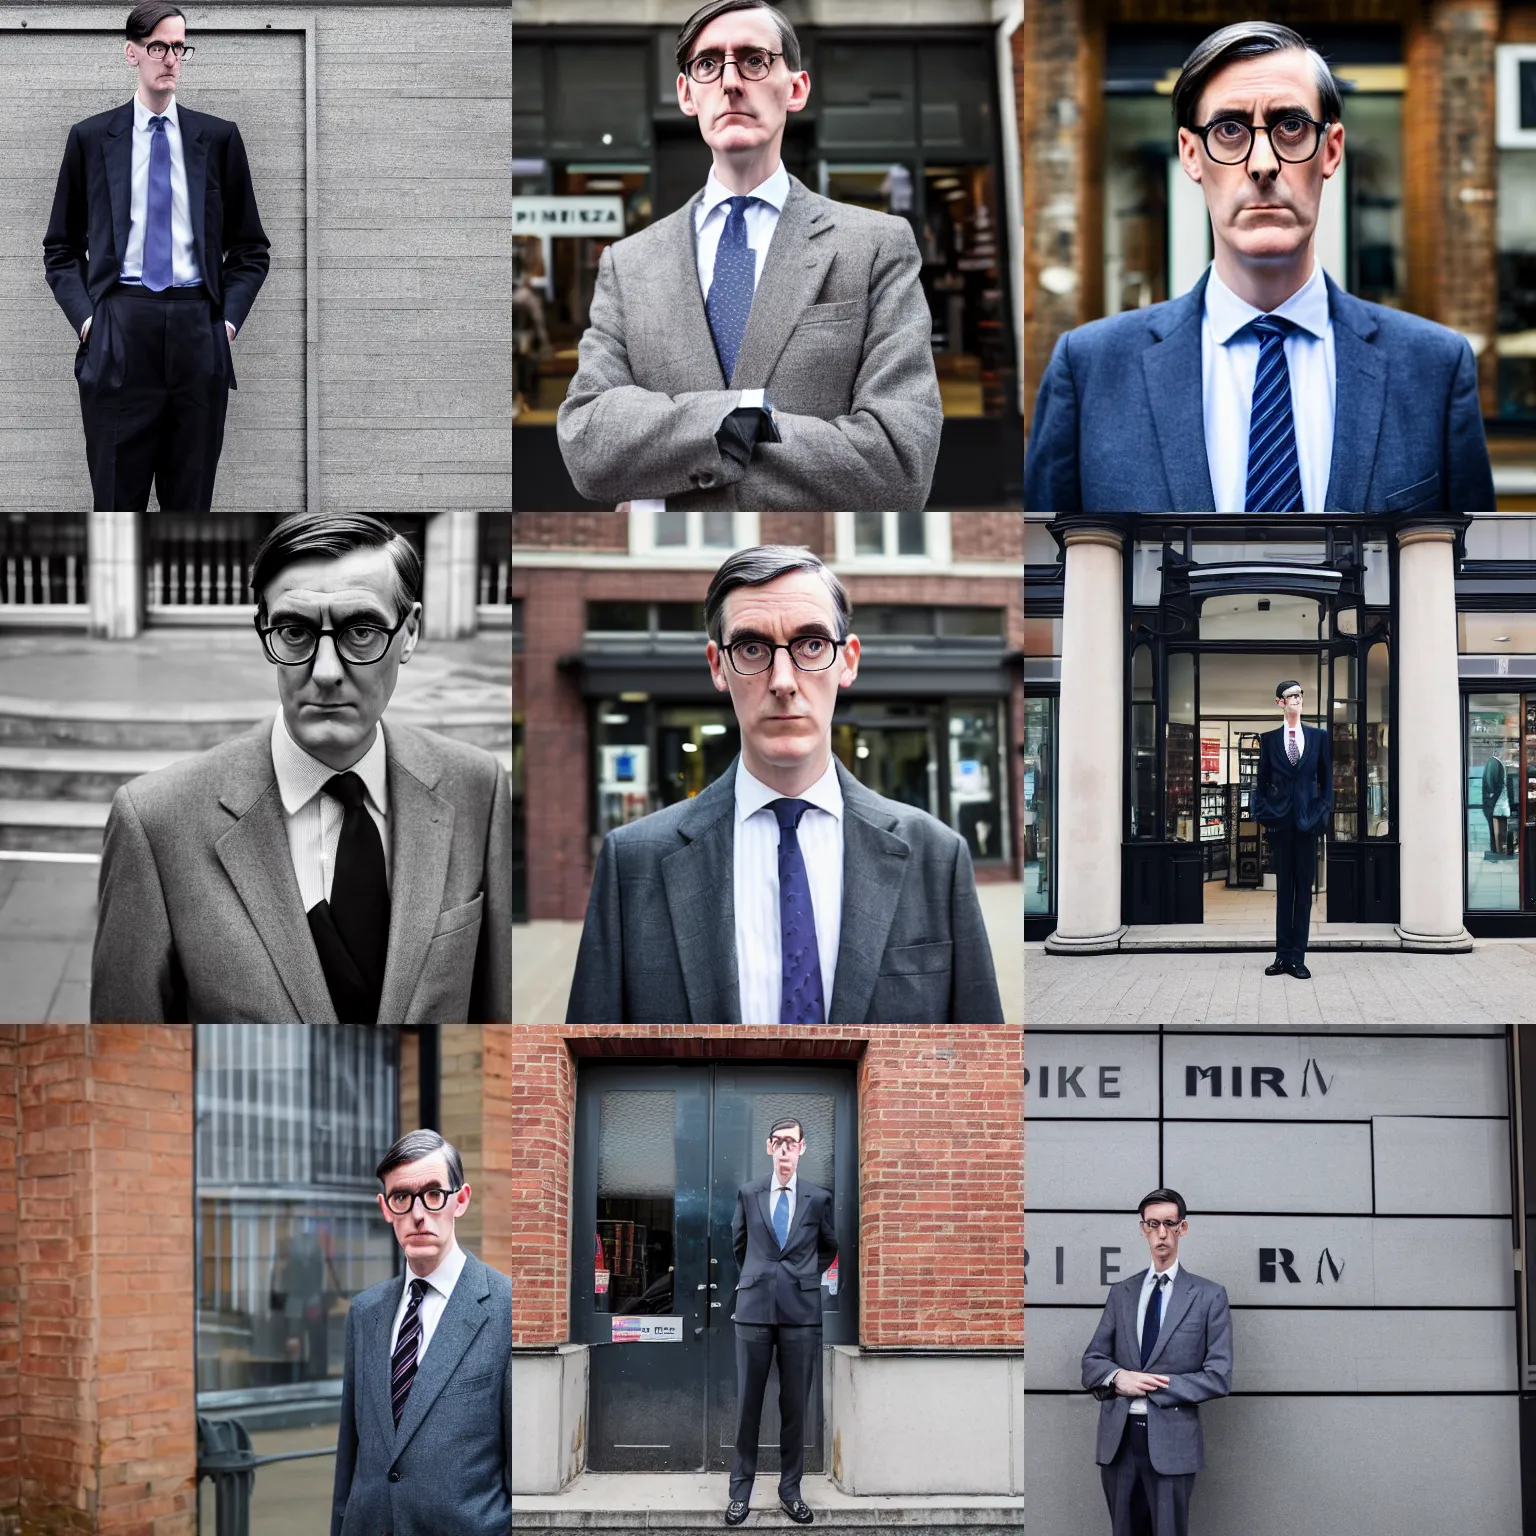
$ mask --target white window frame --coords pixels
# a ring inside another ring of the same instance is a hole
[[[1536,61],[1536,44],[1503,44],[1496,46],[1496,147],[1500,149],[1536,149],[1536,129],[1522,127],[1519,118],[1519,70],[1521,64]]]
[[[703,511],[687,510],[687,542],[685,546],[659,546],[656,542],[656,509],[632,509],[629,514],[629,552],[631,557],[642,558],[650,562],[671,562],[691,566],[717,566],[731,551],[759,544],[760,514],[755,512],[732,511],[732,550],[703,543]]]
[[[924,553],[920,555],[905,555],[894,553],[898,546],[898,512],[883,512],[883,552],[878,555],[856,553],[855,513],[848,511],[835,512],[835,559],[838,566],[855,570],[925,572],[950,570],[953,564],[951,540],[951,512],[924,511]]]

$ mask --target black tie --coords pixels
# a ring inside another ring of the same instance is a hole
[[[332,777],[322,788],[345,806],[329,902],[318,903],[307,916],[339,1020],[344,1023],[376,1023],[386,958],[391,907],[380,834],[365,806],[365,787],[357,773],[348,772]]]
[[[1145,1370],[1155,1347],[1159,1332],[1161,1317],[1161,1299],[1167,1280],[1167,1276],[1158,1276],[1154,1282],[1152,1294],[1149,1300],[1143,1324],[1141,1347],[1141,1368]]]
[[[428,1282],[414,1277],[410,1284],[411,1297],[401,1324],[396,1346],[391,1359],[391,1402],[394,1421],[397,1429],[419,1366],[419,1344],[422,1334],[421,1306]]]

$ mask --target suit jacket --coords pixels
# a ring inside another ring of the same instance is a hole
[[[943,416],[931,346],[931,315],[919,281],[920,257],[910,225],[904,219],[821,198],[794,177],[765,259],[732,378],[724,379],[698,279],[694,217],[703,189],[684,208],[604,250],[577,370],[558,415],[558,440],[574,485],[589,500],[612,503],[632,498],[664,498],[676,508],[921,509],[928,502]],[[759,444],[746,467],[721,454],[714,435],[745,388],[763,388],[776,413],[781,444]]]
[[[105,831],[91,990],[92,1021],[338,1021],[294,876],[267,722],[202,754],[133,780],[116,791]],[[384,722],[393,860],[391,916],[379,1024],[510,1020],[510,790],[503,766],[487,751],[421,729]]]
[[[741,1023],[734,917],[734,781],[738,760],[701,794],[614,830],[604,839],[592,885],[568,1007],[567,1022],[680,1023]],[[990,947],[976,895],[970,855],[963,839],[928,814],[870,792],[838,762],[837,773],[844,800],[844,887],[840,943],[828,1023],[1003,1023]]]
[[[1215,507],[1204,434],[1201,332],[1207,273],[1187,295],[1077,327],[1059,338],[1040,386],[1025,458],[1025,508],[1041,511],[1150,512],[1239,511]],[[1425,319],[1355,298],[1326,278],[1335,349],[1337,399],[1326,510],[1349,512],[1491,511],[1496,505],[1471,348],[1460,334]]]
[[[1283,726],[1261,736],[1257,781],[1250,805],[1254,819],[1264,824],[1282,826],[1304,834],[1325,833],[1333,810],[1333,782],[1331,764],[1331,738],[1327,732],[1303,723],[1304,736],[1302,753],[1298,763],[1292,766],[1285,748]]]
[[[511,1280],[467,1253],[466,1262],[420,1364],[397,1430],[391,1409],[390,1336],[407,1277],[403,1275],[369,1288],[352,1300],[348,1321],[330,1536],[507,1536],[511,1521]]]
[[[43,248],[46,279],[77,336],[105,293],[118,281],[130,231],[133,106],[132,101],[73,125],[69,132]],[[182,135],[194,249],[223,342],[231,388],[236,384],[222,320],[242,328],[269,268],[269,243],[260,223],[248,163],[236,124],[176,103]]]
[[[1198,1404],[1230,1393],[1233,1360],[1231,1315],[1224,1287],[1181,1268],[1166,1298],[1158,1336],[1145,1371],[1170,1377],[1168,1386],[1148,1394],[1148,1450],[1154,1469],[1163,1474],[1195,1473],[1204,1467],[1204,1444]],[[1082,1359],[1082,1385],[1101,1401],[1096,1448],[1096,1463],[1108,1466],[1119,1448],[1131,1401],[1103,1382],[1116,1369],[1142,1370],[1136,1318],[1145,1269],[1110,1288],[1102,1317]]]
[[[820,1277],[838,1255],[830,1192],[797,1177],[794,1213],[784,1246],[781,1250],[772,1227],[770,1197],[773,1175],[740,1186],[732,1224],[733,1250],[740,1271],[734,1302],[733,1322],[821,1326]]]

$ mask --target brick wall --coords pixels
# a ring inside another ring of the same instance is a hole
[[[1021,514],[1009,512],[967,512],[953,514],[951,521],[951,538],[952,554],[955,560],[1001,561],[1012,560],[1023,566],[1023,519]]]
[[[1023,1031],[987,1026],[806,1026],[790,1038],[775,1026],[591,1026],[518,1029],[514,1045],[512,1109],[521,1151],[511,1190],[515,1344],[563,1343],[569,1336],[571,1150],[578,1055],[725,1058],[856,1059],[859,1102],[860,1339],[864,1345],[943,1344],[956,1346],[1017,1345],[1023,1337]],[[924,1188],[913,1203],[913,1173],[920,1170]]]
[[[830,559],[835,552],[835,514],[822,512],[781,513],[761,514],[759,534],[762,542],[807,547],[823,559]]]
[[[461,1245],[482,1257],[484,1204],[489,1195],[482,1178],[484,1134],[482,1091],[482,1027],[478,1025],[443,1025],[440,1029],[441,1070],[440,1091],[440,1133],[459,1150],[464,1163],[465,1180],[471,1185],[473,1196],[469,1210],[455,1227]]]
[[[513,1029],[507,1025],[488,1025],[482,1027],[481,1072],[483,1126],[480,1155],[482,1184],[481,1215],[483,1230],[481,1255],[486,1263],[506,1274],[511,1274],[513,1265],[512,1186],[514,1171],[520,1155],[515,1143],[519,1138],[513,1112]]]
[[[511,541],[513,547],[579,549],[589,551],[628,551],[628,527],[626,519],[611,512],[564,512],[542,513],[513,511]]]
[[[20,1482],[20,1429],[18,1395],[20,1304],[20,1276],[17,1260],[17,1196],[16,1187],[18,1115],[17,1086],[18,1026],[0,1026],[0,1536],[13,1536],[19,1520]]]

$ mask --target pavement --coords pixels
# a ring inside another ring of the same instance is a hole
[[[563,1024],[582,930],[581,922],[539,920],[513,926],[512,1013],[514,1022],[528,1024]],[[1022,940],[1022,883],[1002,882],[978,885],[978,895],[991,946],[1006,1023],[1024,1024],[1024,965]]]
[[[1495,1026],[1536,1022],[1536,940],[1477,940],[1468,953],[1338,952],[1308,953],[1309,980],[1263,975],[1273,952],[1124,952],[1085,956],[1047,954],[1039,942],[1023,946],[1030,1028],[1106,1028],[1157,1025],[1193,1028],[1209,1026]]]

